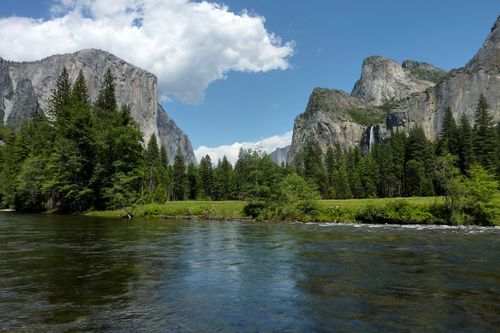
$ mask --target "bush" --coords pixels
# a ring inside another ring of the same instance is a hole
[[[292,173],[285,177],[278,185],[274,192],[258,198],[248,203],[243,210],[246,215],[259,220],[285,220],[289,221],[293,220],[310,221],[315,219],[319,212],[317,200],[319,196],[316,190],[313,189],[303,178],[296,174]]]
[[[387,203],[385,206],[378,206],[370,205],[356,214],[355,219],[363,223],[384,224],[427,224],[435,220],[433,215],[426,208],[422,207],[413,206],[404,201],[400,200]]]
[[[260,215],[261,215],[265,208],[266,208],[266,204],[264,202],[260,201],[251,201],[245,205],[243,209],[244,214],[251,217],[255,219]]]

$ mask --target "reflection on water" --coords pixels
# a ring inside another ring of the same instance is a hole
[[[0,214],[0,332],[245,332],[414,331],[497,331],[500,315],[499,229],[469,229],[443,228],[418,230],[408,228],[313,224],[267,224],[228,222],[178,222],[145,220],[129,221],[56,216]]]

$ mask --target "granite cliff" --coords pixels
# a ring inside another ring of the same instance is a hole
[[[287,163],[287,158],[290,145],[280,148],[276,148],[269,156],[273,162],[274,162],[279,165],[282,165]]]
[[[307,144],[318,144],[324,153],[328,147],[338,143],[344,148],[359,146],[363,152],[369,151],[369,145],[387,139],[391,132],[398,130],[405,131],[416,125],[421,126],[429,139],[435,140],[440,131],[445,109],[450,106],[457,121],[463,113],[473,122],[475,110],[480,94],[484,94],[487,99],[495,121],[500,121],[500,15],[480,50],[464,67],[446,72],[429,64],[408,60],[404,61],[401,65],[392,60],[378,56],[369,57],[363,61],[360,79],[356,83],[351,94],[342,91],[316,88],[312,93],[305,112],[297,116],[295,120],[292,142],[287,160],[290,165]]]
[[[197,163],[188,137],[165,112],[158,102],[157,79],[153,74],[132,65],[107,52],[93,49],[85,49],[72,54],[56,55],[35,62],[13,62],[0,59],[0,121],[12,129],[17,129],[22,120],[31,118],[38,112],[47,110],[47,105],[51,92],[54,87],[58,76],[64,67],[68,70],[70,81],[74,82],[81,69],[87,81],[91,98],[96,99],[101,81],[108,67],[115,78],[116,93],[119,104],[127,104],[131,106],[131,113],[144,135],[145,143],[149,140],[152,134],[156,134],[159,142],[167,148],[169,159],[172,160],[179,148],[188,163]]]

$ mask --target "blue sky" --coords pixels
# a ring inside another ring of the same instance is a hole
[[[425,61],[447,70],[462,66],[471,58],[480,47],[500,11],[499,0],[465,1],[380,1],[320,0],[302,1],[280,0],[226,0],[217,2],[227,5],[231,12],[239,13],[246,9],[252,14],[265,17],[265,29],[280,37],[282,42],[294,42],[294,54],[288,58],[289,69],[260,72],[229,71],[225,79],[212,81],[205,90],[204,98],[194,104],[184,102],[174,97],[163,104],[168,113],[189,136],[195,148],[202,145],[212,147],[246,141],[256,141],[292,130],[295,116],[304,111],[310,93],[316,87],[338,88],[349,91],[359,76],[361,63],[365,57],[372,55],[382,55],[400,62],[406,59]],[[38,1],[17,0],[1,2],[0,17],[16,16],[51,19],[52,15],[49,10],[55,2],[46,0]]]

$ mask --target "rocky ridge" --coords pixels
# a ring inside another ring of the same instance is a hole
[[[279,165],[282,165],[287,163],[287,158],[290,145],[287,146],[279,148],[276,148],[269,156],[273,162],[274,162]]]
[[[107,52],[94,49],[85,49],[72,54],[56,55],[34,62],[13,62],[0,59],[0,121],[12,129],[18,128],[22,120],[31,118],[38,112],[47,110],[48,101],[52,90],[55,86],[57,78],[64,67],[68,70],[70,82],[74,82],[81,69],[89,86],[89,92],[92,100],[96,99],[101,81],[106,71],[110,69],[115,78],[117,100],[119,104],[128,104],[131,108],[131,114],[143,133],[145,142],[149,140],[152,134],[156,134],[160,144],[165,145],[171,161],[179,148],[188,163],[197,163],[188,137],[165,112],[158,102],[157,79],[153,74],[134,66]]]
[[[393,131],[401,130],[406,131],[417,124],[423,128],[426,135],[429,139],[435,140],[440,130],[445,109],[450,106],[457,121],[464,113],[472,122],[480,93],[484,94],[488,101],[495,121],[500,121],[500,15],[480,50],[464,67],[446,72],[429,64],[408,60],[401,65],[392,60],[378,56],[368,57],[363,63],[361,77],[356,83],[351,94],[342,91],[317,88],[312,93],[305,112],[296,117],[292,142],[288,156],[288,161],[290,165],[308,143],[318,144],[324,153],[328,147],[338,143],[344,148],[359,146],[364,153],[369,150],[369,145],[387,139]],[[326,97],[317,98],[322,95]]]

